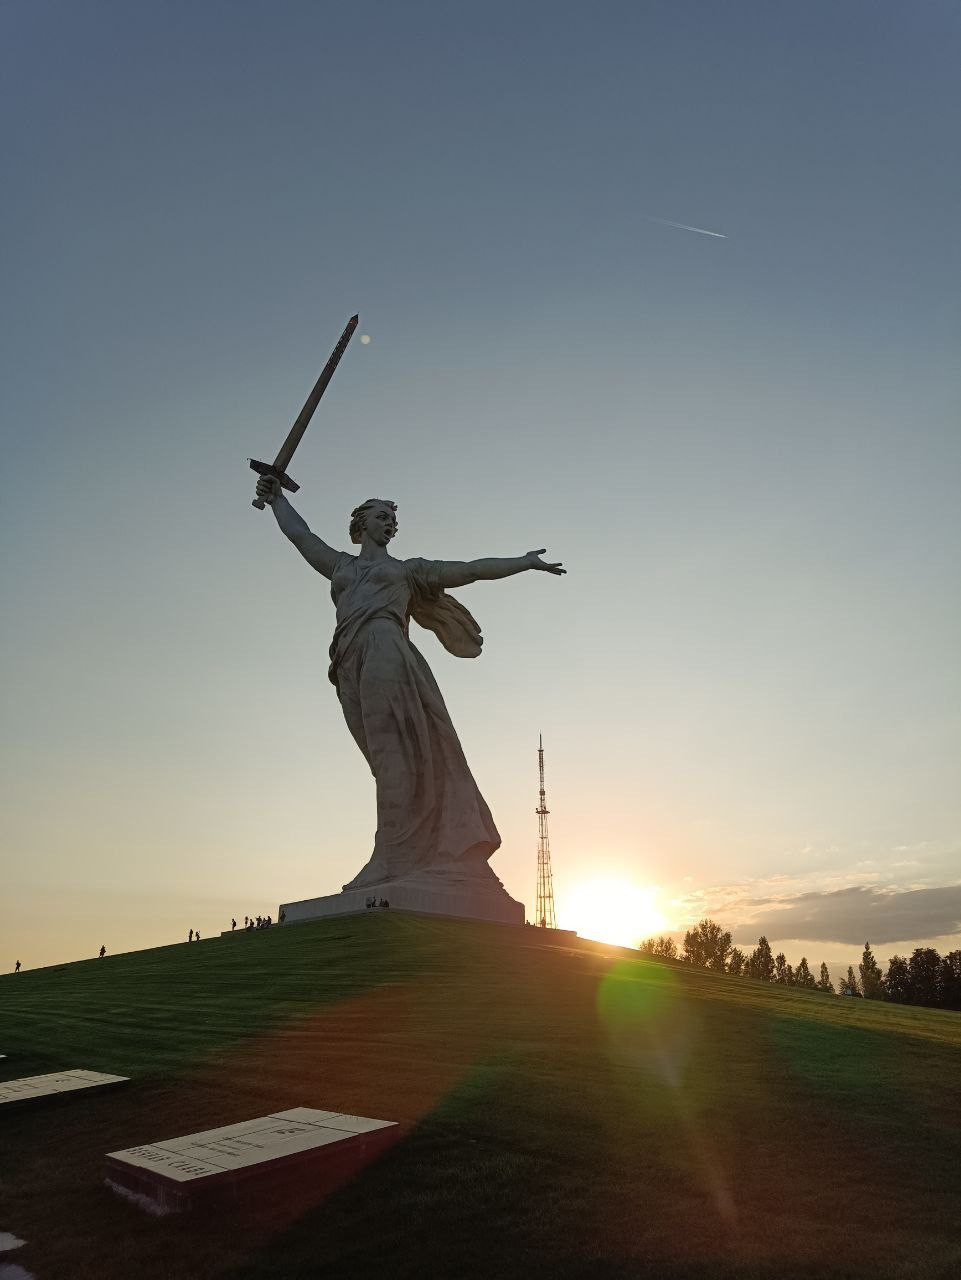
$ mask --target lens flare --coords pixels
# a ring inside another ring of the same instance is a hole
[[[598,1015],[606,1031],[612,1056],[631,1068],[674,1088],[682,1085],[693,1036],[693,1027],[688,1005],[677,976],[669,965],[643,960],[629,960],[614,965],[603,978],[597,996]]]
[[[614,964],[601,981],[597,996],[598,1017],[607,1035],[608,1050],[626,1106],[650,1120],[656,1116],[669,1117],[693,1168],[711,1198],[719,1217],[728,1224],[737,1217],[733,1191],[733,1180],[703,1121],[703,1110],[711,1101],[692,1066],[695,1053],[706,1051],[699,1035],[699,1022],[677,972],[669,964],[640,959]]]

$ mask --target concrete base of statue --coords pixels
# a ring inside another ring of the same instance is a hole
[[[493,872],[481,879],[457,875],[422,872],[356,887],[345,887],[341,893],[281,904],[286,924],[365,911],[370,901],[388,901],[390,909],[519,925],[525,924],[525,906],[510,897]]]

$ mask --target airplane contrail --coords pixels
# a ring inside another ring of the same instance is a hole
[[[717,238],[726,238],[728,237],[724,234],[682,223],[648,215],[641,215],[641,217],[664,225],[697,233]]]

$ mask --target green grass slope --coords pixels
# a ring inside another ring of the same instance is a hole
[[[537,931],[378,912],[0,977],[0,1067],[4,1078],[80,1066],[132,1076],[121,1091],[20,1107],[0,1114],[0,1227],[29,1241],[11,1257],[43,1280],[189,1280],[193,1277],[585,1277],[944,1278],[961,1276],[961,1015],[828,997],[700,972],[587,943],[554,944]],[[346,1111],[401,1121],[396,1144],[345,1184],[322,1195],[307,1177],[293,1194],[157,1220],[117,1199],[102,1186],[103,1153],[299,1105]]]

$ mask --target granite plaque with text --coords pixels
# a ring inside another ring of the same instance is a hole
[[[328,1165],[342,1170],[382,1148],[388,1131],[397,1127],[393,1122],[304,1107],[299,1107],[260,1118],[110,1153],[106,1157],[106,1183],[112,1188],[155,1214],[189,1209],[205,1192],[235,1193],[240,1182],[265,1185],[298,1167]]]

